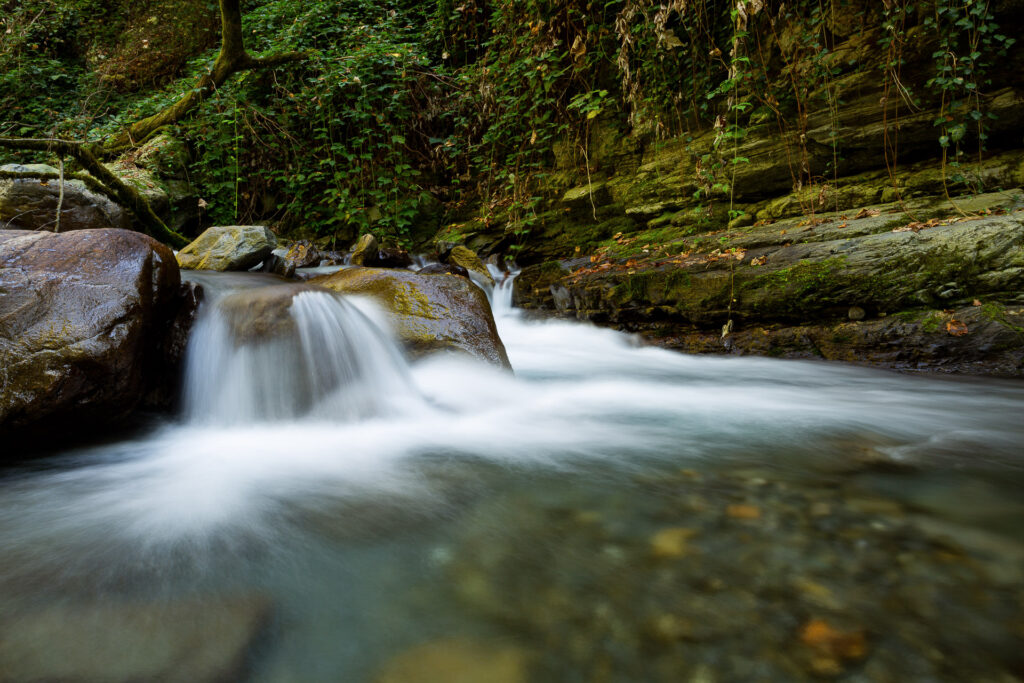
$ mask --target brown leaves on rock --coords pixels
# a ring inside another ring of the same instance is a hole
[[[951,336],[957,336],[957,337],[966,335],[969,331],[967,325],[962,321],[952,318],[946,323],[946,331]]]
[[[855,216],[854,219],[861,219],[874,216],[880,215],[881,211],[877,209],[866,208],[862,208]]]

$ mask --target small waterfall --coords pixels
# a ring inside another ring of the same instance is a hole
[[[520,271],[511,264],[510,270],[504,271],[488,263],[487,268],[495,283],[494,287],[485,289],[489,297],[494,317],[498,320],[513,315],[512,298],[514,280]]]
[[[350,421],[405,412],[421,402],[408,374],[408,367],[394,341],[354,303],[326,291],[291,284],[236,292],[210,303],[193,332],[187,352],[185,398],[188,422],[220,425],[288,420],[304,417],[337,421]]]

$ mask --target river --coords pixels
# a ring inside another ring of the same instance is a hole
[[[0,680],[450,681],[785,681],[830,678],[854,681],[1008,681],[1024,675],[1024,390],[1021,382],[903,375],[844,365],[751,358],[687,356],[642,345],[626,335],[576,322],[528,320],[510,306],[509,278],[492,293],[494,313],[514,374],[453,355],[408,362],[390,339],[384,316],[372,304],[309,291],[293,299],[293,335],[279,342],[235,344],[221,302],[275,281],[265,276],[201,274],[197,276],[212,293],[190,341],[183,413],[134,438],[62,454],[3,474],[0,495]]]

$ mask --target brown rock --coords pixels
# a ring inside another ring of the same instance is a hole
[[[283,259],[295,268],[318,266],[324,255],[314,246],[305,241],[299,241],[291,245]]]
[[[41,440],[67,435],[82,427],[97,428],[114,424],[145,403],[152,390],[164,389],[184,346],[184,337],[197,301],[197,291],[183,286],[173,254],[167,247],[140,233],[114,229],[104,229],[55,234],[42,232],[0,231],[0,366],[0,433],[32,433]]]
[[[500,366],[509,367],[506,352],[497,332],[490,306],[484,293],[465,278],[449,275],[423,275],[405,270],[370,268],[351,268],[315,279],[310,283],[342,293],[367,295],[377,300],[388,312],[399,338],[412,354],[419,356],[439,351],[458,351]]]

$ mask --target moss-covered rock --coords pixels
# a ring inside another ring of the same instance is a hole
[[[466,278],[447,274],[423,275],[404,270],[354,267],[342,270],[337,273],[313,279],[309,283],[345,294],[357,294],[372,297],[387,311],[399,339],[413,355],[420,356],[441,351],[456,351],[504,367],[509,367],[507,355],[498,334],[486,295]]]
[[[452,248],[448,255],[448,262],[464,269],[469,272],[475,273],[485,281],[493,285],[495,281],[476,253],[464,246],[460,245]]]
[[[271,254],[277,243],[276,238],[272,231],[264,226],[215,226],[207,229],[198,238],[178,252],[177,259],[179,266],[184,269],[227,271],[247,270],[257,265]]]

